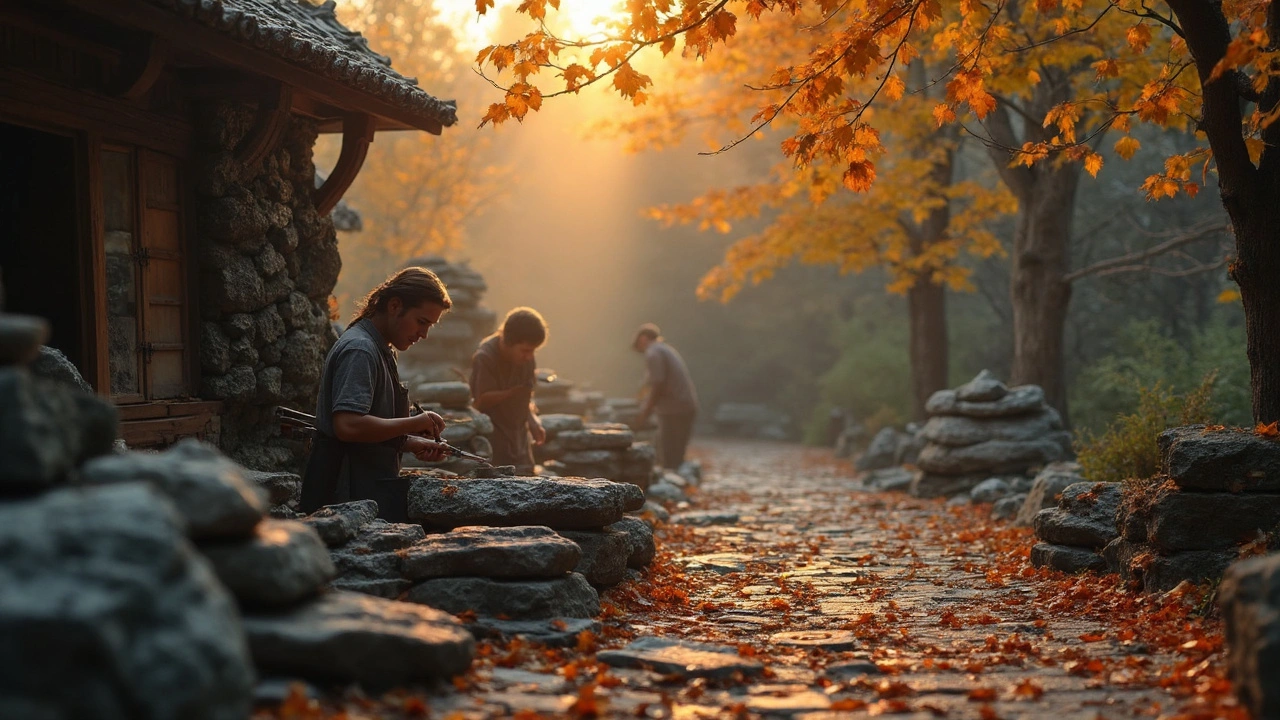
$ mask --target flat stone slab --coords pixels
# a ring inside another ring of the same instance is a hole
[[[723,525],[733,525],[739,522],[740,517],[739,513],[724,511],[695,511],[674,514],[670,518],[670,523],[677,524],[700,526]]]
[[[549,438],[553,438],[564,432],[581,430],[584,426],[583,416],[558,413],[551,413],[538,416]]]
[[[881,672],[878,666],[868,658],[831,664],[826,667],[823,673],[827,678],[839,681],[849,680],[864,675],[875,675]]]
[[[89,462],[80,471],[85,484],[105,484],[143,480],[149,482],[170,498],[186,520],[188,536],[197,540],[221,538],[248,538],[268,510],[266,492],[246,479],[241,467],[211,446],[193,439],[185,439],[161,453],[131,453],[103,456]]]
[[[1097,551],[1088,548],[1053,544],[1042,542],[1031,547],[1030,563],[1037,567],[1047,567],[1069,573],[1077,573],[1087,571],[1104,572],[1107,568],[1107,562]]]
[[[909,491],[915,473],[902,467],[891,467],[869,471],[862,479],[863,484],[869,489],[882,492],[897,491]]]
[[[552,580],[508,581],[471,577],[430,579],[412,587],[406,596],[409,601],[423,604],[455,614],[473,610],[477,615],[495,617],[503,616],[514,619],[550,619],[568,617],[591,618],[599,614],[600,610],[598,593],[580,573],[570,573],[562,578]]]
[[[588,618],[556,618],[536,620],[504,620],[488,617],[478,617],[475,621],[468,623],[467,628],[478,638],[507,638],[518,637],[551,646],[570,646],[575,645],[580,634],[585,631],[598,635],[603,627],[599,621]]]
[[[702,555],[688,556],[676,558],[676,562],[684,562],[686,570],[698,570],[714,572],[721,575],[736,572],[744,572],[746,568],[745,563],[753,559],[750,555],[731,553],[714,553]]]
[[[977,402],[988,402],[998,400],[1008,394],[1008,388],[996,375],[987,369],[984,369],[970,381],[954,389],[956,399],[960,401]]]
[[[1204,426],[1187,426],[1168,429],[1160,434],[1158,441],[1165,468],[1170,478],[1182,488],[1209,491],[1232,492],[1280,492],[1280,441],[1257,435],[1250,431],[1236,428],[1205,432]]]
[[[581,558],[575,570],[583,575],[594,587],[603,588],[618,584],[625,578],[631,550],[631,541],[628,533],[605,530],[603,531],[561,531],[562,535],[577,544],[581,549]]]
[[[926,412],[930,415],[955,415],[982,418],[1016,416],[1036,411],[1044,407],[1044,394],[1041,387],[1033,385],[1024,385],[1010,388],[1007,393],[998,399],[989,401],[966,401],[959,398],[956,390],[941,390],[934,393],[926,403]]]
[[[1047,435],[1036,439],[1023,441],[1001,440],[991,440],[963,447],[949,447],[931,443],[922,450],[916,464],[921,469],[929,473],[956,475],[975,473],[993,474],[1023,472],[1030,467],[1060,460],[1063,456],[1063,444]]]
[[[376,519],[378,511],[377,503],[372,500],[361,500],[326,506],[303,518],[301,521],[313,527],[329,547],[337,547],[345,544],[355,538],[363,528]]]
[[[424,606],[381,599],[357,593],[332,591],[286,613],[245,615],[243,622],[255,664],[261,673],[297,676],[313,680],[359,683],[368,687],[377,688],[451,677],[468,669],[474,652],[475,640],[459,621],[446,613]]]
[[[764,668],[759,661],[739,656],[734,648],[667,638],[649,636],[636,639],[620,650],[602,650],[597,655],[598,660],[614,667],[651,669],[662,674],[689,677],[727,678],[739,673],[750,676],[762,673]]]
[[[406,578],[415,581],[441,577],[469,576],[512,579],[558,578],[573,570],[582,558],[582,551],[576,543],[543,526],[495,527],[473,527],[456,528],[450,532],[427,536],[401,553],[403,574]]]
[[[559,432],[556,436],[557,441],[567,451],[589,450],[623,450],[629,448],[634,440],[634,434],[630,429],[623,427],[603,427],[587,425],[583,430],[568,430]]]
[[[301,522],[269,519],[259,523],[252,538],[246,541],[203,544],[200,549],[212,564],[219,578],[243,605],[281,607],[291,605],[318,593],[334,576],[336,571],[327,548],[314,530]]]
[[[769,642],[778,645],[806,648],[816,648],[834,652],[854,649],[858,644],[856,637],[852,632],[839,630],[801,630],[776,633],[769,637]]]
[[[989,418],[973,418],[960,416],[940,415],[931,418],[922,429],[921,436],[929,442],[951,447],[962,447],[992,440],[1019,441],[1035,440],[1051,432],[1062,430],[1061,418],[1057,411],[1049,407],[1022,416]]]
[[[409,491],[409,517],[431,527],[450,528],[474,525],[501,526],[541,525],[558,530],[597,529],[616,522],[628,511],[641,509],[645,501],[644,492],[635,485],[598,479],[519,477],[513,478],[440,480],[432,478],[420,478],[413,481]]]

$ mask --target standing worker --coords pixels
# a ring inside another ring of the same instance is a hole
[[[427,462],[445,458],[443,447],[422,435],[438,440],[445,426],[442,416],[429,412],[411,416],[407,388],[400,383],[395,352],[405,350],[425,336],[452,304],[443,282],[429,269],[410,267],[394,274],[366,296],[355,318],[326,356],[317,402],[316,433],[301,492],[300,508],[309,514],[324,505],[348,500],[373,499],[379,504],[379,517],[392,522],[407,522],[407,481],[399,478],[402,453],[408,452]]]
[[[683,463],[698,409],[696,392],[687,368],[679,353],[663,340],[658,326],[646,322],[638,330],[633,341],[633,349],[644,355],[647,374],[645,382],[648,392],[636,421],[638,428],[644,428],[652,414],[657,413],[659,427],[658,461],[661,467],[676,470]]]
[[[543,317],[533,308],[518,307],[507,314],[498,332],[482,341],[473,357],[470,384],[475,408],[491,417],[495,429],[491,437],[494,465],[514,465],[518,474],[531,474],[534,466],[531,442],[540,446],[547,436],[532,402],[532,395],[536,381],[535,351],[546,342],[548,330]]]

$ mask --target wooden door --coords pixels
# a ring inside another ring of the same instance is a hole
[[[189,395],[186,322],[187,295],[178,163],[173,157],[149,151],[140,151],[139,156],[141,200],[141,251],[143,271],[142,296],[145,335],[146,395],[149,400],[170,399]]]

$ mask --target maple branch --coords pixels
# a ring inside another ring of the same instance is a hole
[[[962,125],[965,131],[977,138],[987,148],[999,175],[1005,183],[1019,198],[1022,203],[1026,201],[1035,179],[1031,168],[1020,166],[1014,167],[1010,166],[1010,154],[1021,151],[1008,112],[1003,103],[998,102],[997,106],[989,115],[984,127],[990,137],[986,138],[978,135]]]
[[[1123,13],[1142,18],[1151,19],[1168,27],[1177,35],[1185,39],[1185,35],[1182,29],[1171,17],[1167,18],[1157,13],[1144,2],[1142,4],[1143,12],[1120,8],[1121,12]]]
[[[1083,277],[1100,276],[1140,270],[1148,270],[1173,277],[1188,275],[1222,266],[1222,261],[1214,265],[1188,270],[1165,270],[1145,263],[1153,258],[1172,252],[1181,247],[1224,232],[1229,228],[1221,220],[1203,221],[1183,233],[1147,249],[1103,260],[1065,275],[1063,281],[1070,283]]]
[[[1003,51],[1004,54],[1012,54],[1024,52],[1039,47],[1050,44],[1074,35],[1088,32],[1094,28],[1112,9],[1116,8],[1115,4],[1110,4],[1090,23],[1086,26],[1068,30],[1058,35],[1028,44]]]

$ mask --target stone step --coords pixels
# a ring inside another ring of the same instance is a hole
[[[412,587],[406,597],[410,601],[427,605],[455,614],[472,611],[481,616],[502,617],[521,619],[548,619],[562,617],[591,618],[600,613],[599,596],[584,576],[578,573],[570,573],[562,578],[551,580],[510,581],[476,577],[438,578],[425,581]]]
[[[502,526],[541,525],[558,530],[598,529],[620,520],[626,511],[641,509],[645,501],[644,492],[635,485],[597,479],[516,477],[512,478],[443,480],[423,477],[412,481],[409,492],[409,517],[430,527],[449,528],[474,525]]]
[[[431,535],[401,552],[401,566],[404,577],[415,582],[432,578],[468,576],[509,579],[552,579],[561,577],[578,566],[583,554],[578,544],[543,526],[518,526],[514,527],[461,527],[445,533]]]

